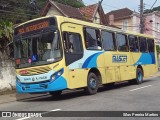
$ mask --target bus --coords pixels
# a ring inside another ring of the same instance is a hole
[[[158,70],[158,66],[156,49],[154,39],[154,37],[142,34],[125,31],[118,29],[110,27],[83,21],[71,18],[60,16],[47,16],[28,21],[17,26],[14,30],[14,47],[15,51],[14,54],[15,58],[16,76],[16,88],[18,93],[49,93],[54,96],[62,94],[62,90],[85,89],[86,93],[92,95],[97,93],[98,88],[102,85],[106,85],[124,81],[128,81],[132,83],[140,84],[143,82],[143,78],[155,74]]]

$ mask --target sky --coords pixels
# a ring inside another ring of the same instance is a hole
[[[134,11],[134,10],[138,12],[139,7],[140,3],[140,0],[103,0],[102,5],[105,12],[106,13],[112,10],[114,10],[127,7],[128,8]],[[143,0],[145,4],[145,9],[150,9],[153,4],[154,4],[155,0]],[[93,4],[98,2],[99,1],[101,0],[83,0],[84,4],[87,5]],[[160,6],[160,0],[157,0],[156,5],[155,3],[154,7],[159,6]]]

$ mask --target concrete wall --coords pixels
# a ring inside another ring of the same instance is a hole
[[[128,22],[128,26],[127,30],[130,31],[139,32],[139,25],[140,21],[139,16],[138,18],[135,14],[135,17],[133,14],[133,16],[119,20],[115,20],[114,23],[114,25],[121,28],[122,30],[123,26],[123,21],[127,20]]]
[[[97,12],[93,21],[93,23],[101,24],[100,23],[100,16],[98,12]]]
[[[15,87],[15,79],[16,81],[15,76],[14,62],[10,60],[6,60],[6,59],[2,53],[1,51],[0,53],[0,92],[6,91],[9,90],[13,90]]]
[[[120,20],[116,20],[114,21],[114,25],[121,28],[122,30],[123,28],[123,21],[127,21],[128,23],[128,25],[127,26],[131,26],[132,24],[132,18],[130,17],[128,18],[127,18]],[[127,29],[127,30],[132,31],[132,27],[127,27]]]

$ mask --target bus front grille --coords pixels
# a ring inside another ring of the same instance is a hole
[[[31,76],[32,75],[44,74],[44,73],[48,73],[49,71],[51,71],[51,68],[48,67],[37,67],[37,68],[29,68],[29,69],[26,69],[24,71],[26,71],[25,74],[20,71],[19,73],[21,76]],[[23,71],[23,70],[22,71]]]

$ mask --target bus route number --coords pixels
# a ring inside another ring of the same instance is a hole
[[[112,58],[112,62],[115,63],[126,63],[127,61],[127,56],[125,55],[113,55]]]

